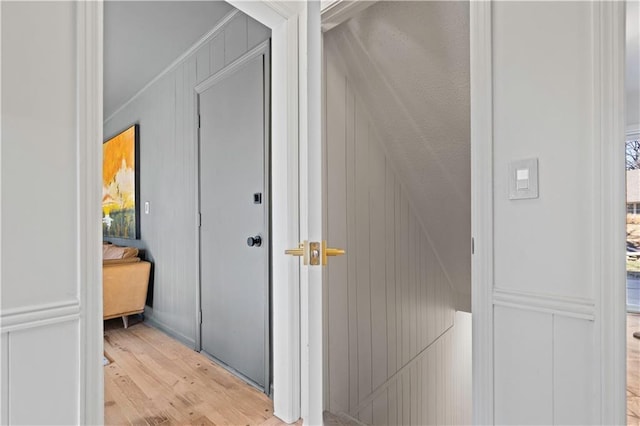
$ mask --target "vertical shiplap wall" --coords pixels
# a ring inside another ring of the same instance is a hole
[[[384,149],[384,136],[378,133],[363,104],[331,51],[325,49],[325,75],[327,182],[327,238],[332,246],[347,248],[347,255],[331,259],[327,271],[325,313],[327,317],[326,339],[328,368],[326,409],[336,414],[345,414],[368,424],[469,424],[471,409],[471,329],[470,316],[454,313],[451,289],[432,246]]]
[[[153,307],[144,311],[153,322],[188,344],[195,346],[196,321],[197,255],[196,166],[197,162],[196,137],[196,109],[195,86],[213,75],[271,36],[267,28],[239,11],[234,11],[233,17],[192,53],[105,122],[104,133],[107,138],[136,122],[140,124],[140,202],[150,201],[150,215],[141,214],[141,240],[136,244],[145,248],[154,265]],[[120,244],[131,244],[130,240],[113,240]]]

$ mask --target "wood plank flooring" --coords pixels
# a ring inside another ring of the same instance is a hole
[[[640,330],[640,314],[628,314],[627,317],[627,421],[628,425],[640,426],[640,339],[634,338],[633,333]]]
[[[127,329],[123,329],[121,319],[105,321],[105,355],[114,362],[105,367],[105,425],[256,425],[273,426],[286,424],[273,416],[273,403],[266,395],[243,382],[204,356],[190,349],[156,329],[142,322],[134,323]]]
[[[135,323],[125,330],[119,318],[105,322],[105,355],[114,362],[105,367],[105,425],[250,425],[277,426],[285,424],[273,416],[272,402],[267,396],[243,382],[204,356],[188,348],[161,332],[143,323]],[[627,319],[627,413],[628,425],[640,426],[640,339],[633,338],[632,333],[640,330],[640,314],[628,314]]]

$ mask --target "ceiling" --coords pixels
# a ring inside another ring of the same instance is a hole
[[[470,309],[471,279],[470,237],[471,233],[470,141],[469,8],[468,2],[378,2],[357,16],[325,33],[325,48],[331,50],[342,63],[357,94],[368,107],[389,159],[407,190],[416,212],[436,249],[446,273],[458,295],[458,308]]]
[[[107,0],[104,5],[104,117],[107,118],[161,72],[212,28],[226,15],[232,11],[233,7],[223,1],[115,1]]]
[[[628,127],[634,130],[640,129],[640,2],[636,1],[627,1],[626,50],[626,122]]]

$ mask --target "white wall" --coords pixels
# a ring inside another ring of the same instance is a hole
[[[624,177],[622,125],[624,116],[612,116],[622,105],[622,73],[609,85],[609,78],[623,58],[616,46],[623,36],[610,27],[617,5],[603,2],[493,2],[488,33],[477,35],[478,39],[492,41],[490,57],[480,48],[476,57],[491,64],[493,73],[479,83],[476,93],[482,94],[488,83],[494,86],[472,114],[476,119],[493,115],[492,122],[481,123],[494,133],[479,152],[493,159],[491,194],[486,192],[481,181],[478,196],[487,202],[493,197],[493,216],[473,232],[484,232],[492,227],[493,247],[481,240],[478,251],[492,265],[493,281],[486,284],[479,275],[476,284],[489,287],[490,300],[474,306],[474,312],[493,316],[493,328],[484,335],[493,336],[493,357],[486,355],[493,365],[494,398],[492,410],[495,424],[612,424],[610,407],[623,404],[620,393],[619,370],[602,368],[609,361],[621,366],[625,359],[613,337],[624,331],[605,328],[623,316],[622,294],[624,254],[613,248],[623,246],[623,194]],[[509,162],[534,157],[539,159],[539,198],[513,201],[508,199]],[[483,144],[486,133],[479,132],[473,143]],[[608,40],[604,51],[600,45],[601,36]],[[609,136],[621,132],[618,140]],[[493,105],[488,114],[483,108]],[[484,72],[480,64],[475,71]]]
[[[471,324],[468,314],[455,314],[452,288],[436,255],[437,248],[432,245],[418,218],[407,191],[399,179],[394,166],[385,153],[381,140],[382,136],[348,75],[338,63],[335,50],[325,48],[326,76],[327,238],[332,246],[346,248],[347,255],[331,259],[327,268],[325,303],[325,330],[327,366],[325,408],[336,414],[344,413],[368,424],[470,424],[470,408]]]
[[[239,11],[235,16],[192,53],[105,122],[104,131],[106,137],[113,135],[134,123],[140,123],[140,201],[150,201],[150,215],[141,214],[141,241],[135,244],[145,248],[154,266],[153,293],[153,307],[144,311],[150,320],[191,346],[196,345],[196,293],[198,289],[197,272],[199,265],[196,252],[198,235],[196,201],[197,158],[196,143],[196,104],[194,87],[269,37],[268,29]],[[131,244],[129,240],[113,240],[121,244]]]
[[[86,284],[80,281],[78,243],[79,222],[78,173],[77,153],[80,141],[77,134],[76,6],[73,2],[1,2],[2,69],[1,176],[2,235],[1,272],[2,290],[0,319],[1,323],[0,386],[2,397],[0,408],[0,424],[76,424],[80,422],[80,286]]]

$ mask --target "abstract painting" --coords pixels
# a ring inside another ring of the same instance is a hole
[[[139,238],[138,182],[137,152],[138,148],[138,125],[133,125],[107,141],[103,145],[103,176],[102,219],[103,237],[110,237],[134,239]]]

